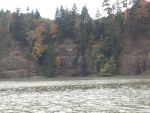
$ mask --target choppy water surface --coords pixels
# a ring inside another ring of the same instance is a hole
[[[136,79],[132,78],[128,79],[122,78],[116,79],[118,78],[95,78],[97,79],[85,80],[73,80],[53,81],[49,80],[27,81],[0,81],[0,112],[3,113],[150,113],[150,79]]]

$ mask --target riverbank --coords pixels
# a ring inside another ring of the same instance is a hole
[[[103,77],[105,76],[99,77],[95,75],[92,75],[84,77],[78,77],[80,76],[76,77],[69,77],[65,76],[49,77],[41,76],[37,76],[26,78],[18,78],[4,79],[0,79],[0,81],[48,81],[46,80],[51,81],[56,81],[71,80],[96,80],[100,79],[98,80],[113,79],[136,79],[134,78],[140,79],[144,79],[148,78],[148,79],[150,78],[150,74],[144,74],[140,75],[129,75],[131,76],[127,75],[121,75],[107,76]]]

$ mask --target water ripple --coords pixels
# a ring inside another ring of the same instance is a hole
[[[86,113],[142,113],[150,113],[150,79],[98,79],[96,80],[74,80],[52,81],[48,80],[40,81],[0,81],[0,112],[5,113]]]

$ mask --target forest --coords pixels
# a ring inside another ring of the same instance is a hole
[[[125,42],[127,39],[132,40],[136,40],[139,35],[150,37],[150,3],[146,0],[130,0],[132,1],[124,0],[116,0],[116,2],[112,4],[109,0],[104,0],[102,6],[107,16],[104,18],[98,9],[95,13],[95,19],[91,18],[87,7],[83,6],[82,10],[80,13],[75,3],[71,9],[65,8],[62,6],[56,9],[55,15],[55,19],[51,20],[46,18],[42,18],[37,8],[35,12],[31,11],[29,7],[27,7],[27,13],[22,13],[20,8],[16,8],[16,12],[4,11],[3,8],[0,12],[0,37],[5,38],[6,35],[10,34],[14,40],[19,41],[22,47],[28,47],[28,52],[26,55],[29,59],[34,60],[37,64],[38,70],[42,75],[50,77],[54,77],[61,74],[62,61],[60,56],[57,55],[54,44],[56,42],[63,42],[63,40],[68,39],[72,40],[74,44],[82,47],[82,51],[83,57],[88,48],[89,52],[89,57],[92,64],[93,74],[96,74],[98,76],[108,76],[115,75],[119,74],[119,62],[120,58],[125,46]],[[0,54],[2,54],[2,49],[1,44],[0,49]]]

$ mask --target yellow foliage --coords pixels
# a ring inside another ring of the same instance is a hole
[[[60,73],[60,67],[61,61],[60,57],[56,57],[56,62],[55,62],[57,67],[56,68],[56,73]]]
[[[33,58],[37,61],[39,57],[41,57],[43,52],[47,49],[47,45],[42,45],[37,42],[35,42],[35,44],[33,48],[32,53]]]
[[[60,66],[61,62],[60,57],[56,57],[56,65],[59,66]]]
[[[50,34],[55,34],[57,31],[57,25],[53,23],[50,27]]]
[[[27,32],[28,40],[33,40],[37,37],[36,36],[33,30],[30,30],[32,31]]]

